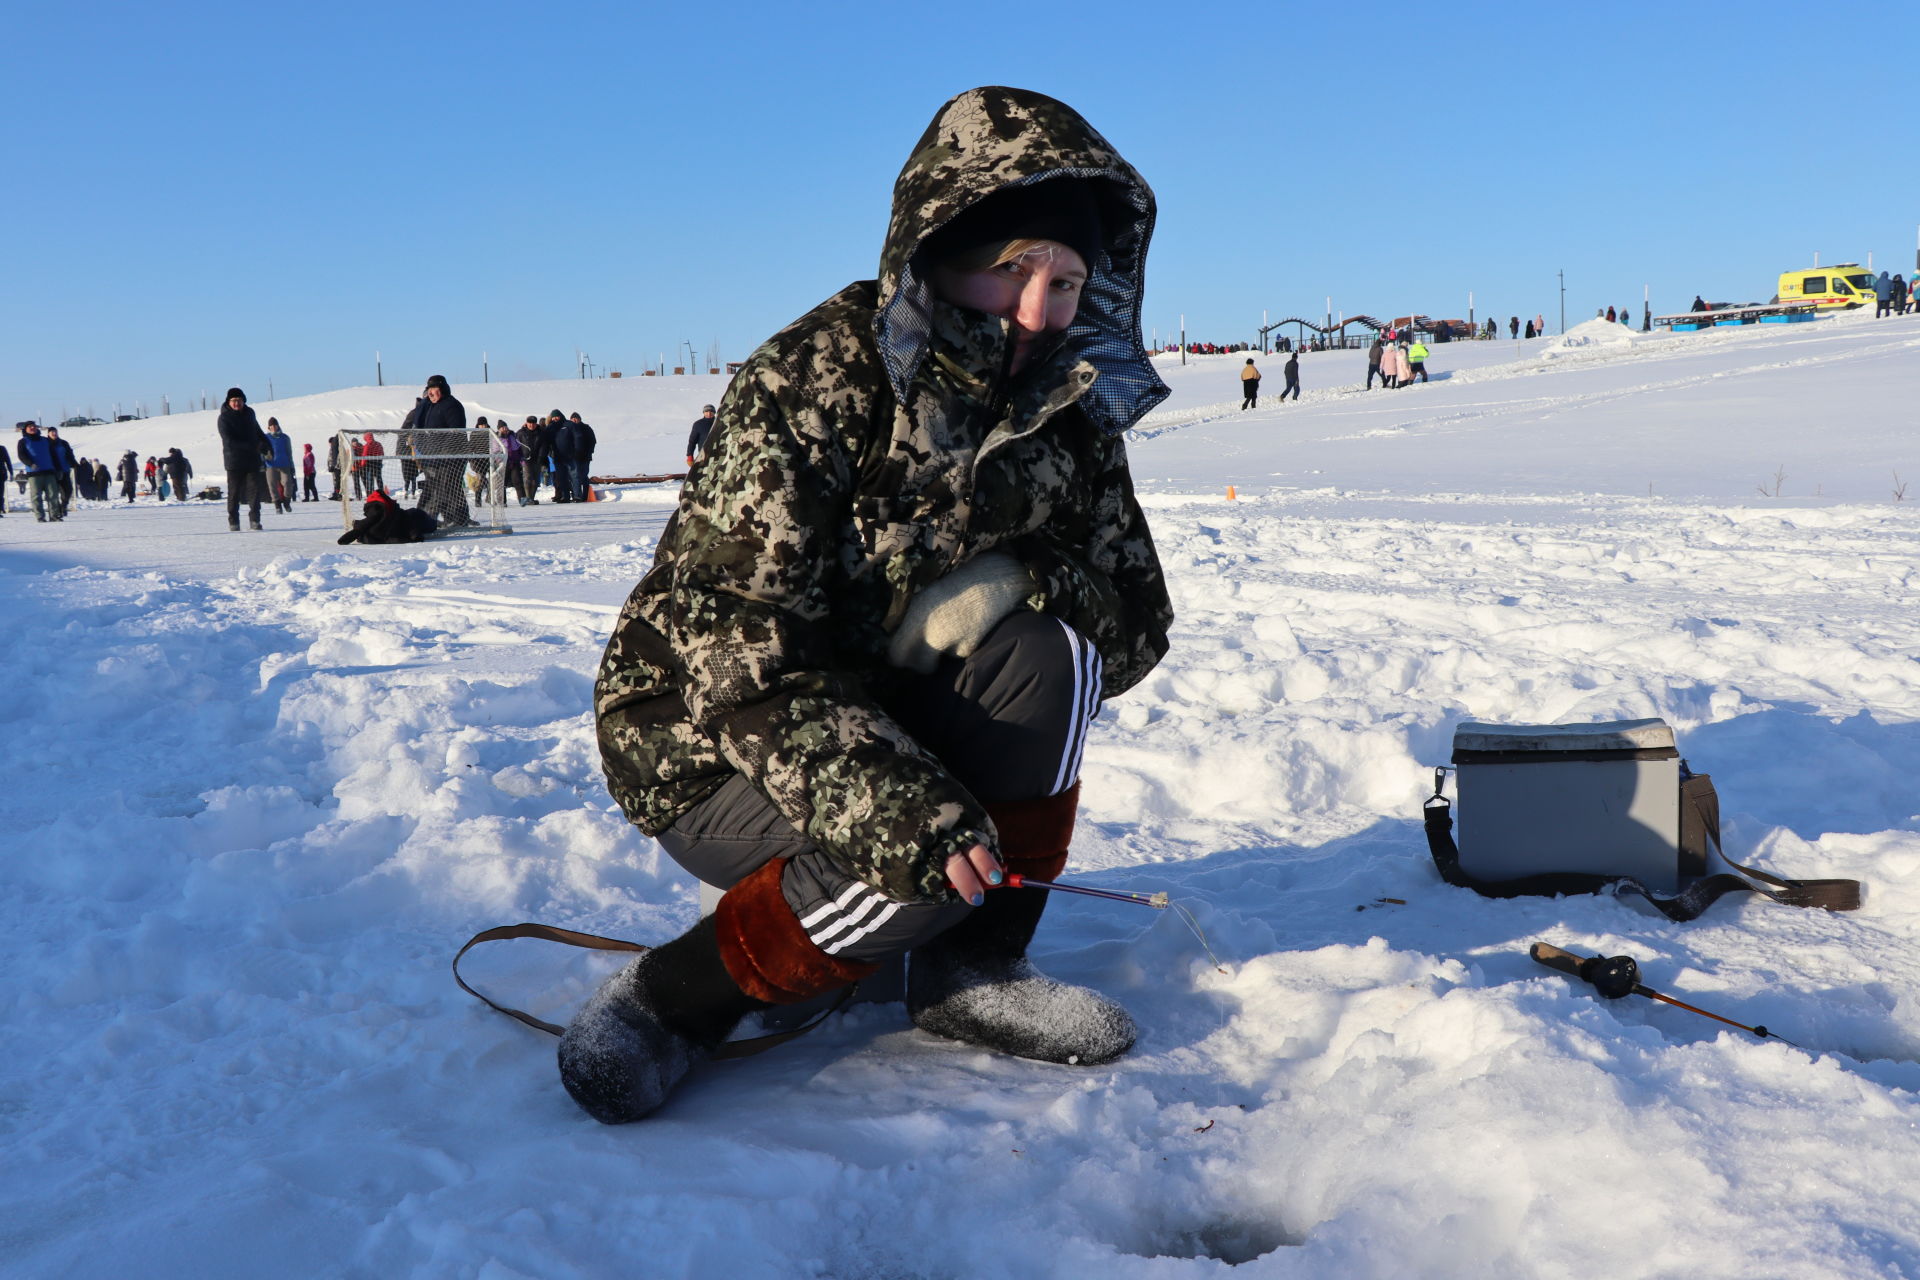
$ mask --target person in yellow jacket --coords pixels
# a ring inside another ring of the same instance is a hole
[[[1240,374],[1243,391],[1242,410],[1256,407],[1261,375],[1252,358],[1247,358]]]
[[[1408,382],[1416,380],[1423,382],[1429,381],[1424,366],[1429,353],[1428,348],[1416,338],[1407,349],[1407,358],[1410,368]]]

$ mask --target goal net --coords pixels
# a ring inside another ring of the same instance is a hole
[[[360,517],[365,497],[381,488],[402,507],[417,507],[435,516],[438,525],[433,538],[481,533],[511,533],[505,517],[507,488],[520,484],[520,476],[511,475],[503,445],[492,432],[480,428],[456,429],[391,428],[337,432],[330,451],[329,468],[337,461],[343,530]]]

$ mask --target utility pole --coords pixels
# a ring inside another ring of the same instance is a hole
[[[269,383],[269,402],[275,401],[274,386],[273,379],[270,376]]]
[[[1179,317],[1180,333],[1181,363],[1183,367],[1187,362],[1187,345],[1184,318],[1183,312]]]
[[[483,350],[483,384],[490,382],[490,375],[488,357],[488,353]]]
[[[1565,316],[1565,301],[1564,268],[1558,272],[1560,284],[1560,331],[1563,335],[1566,331]]]
[[[1477,328],[1475,321],[1474,300],[1474,293],[1470,289],[1469,296],[1469,319],[1470,329]]]
[[[381,354],[377,349],[376,354],[376,386],[384,386],[383,371]]]

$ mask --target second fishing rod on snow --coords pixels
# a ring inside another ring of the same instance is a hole
[[[1536,962],[1587,982],[1605,999],[1619,999],[1629,995],[1638,995],[1689,1011],[1750,1033],[1758,1038],[1777,1040],[1797,1048],[1802,1047],[1770,1031],[1763,1025],[1746,1025],[1694,1006],[1641,984],[1637,962],[1632,956],[1584,957],[1549,944],[1535,942],[1530,949],[1530,955]]]

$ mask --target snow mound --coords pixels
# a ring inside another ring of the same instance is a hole
[[[1643,335],[1623,324],[1597,317],[1573,327],[1539,353],[1549,359],[1575,353],[1591,354],[1601,351],[1623,351],[1632,347]]]

